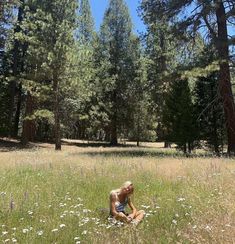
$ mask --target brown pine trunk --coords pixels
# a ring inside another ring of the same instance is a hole
[[[14,137],[17,137],[18,135],[19,122],[20,118],[21,107],[22,95],[22,87],[20,83],[18,90],[18,98],[16,110],[14,125]]]
[[[13,123],[15,99],[18,75],[19,75],[21,66],[20,63],[20,50],[21,44],[19,40],[15,39],[14,41],[13,54],[13,62],[12,67],[13,75],[13,79],[10,84],[10,88],[9,90],[10,94],[9,111],[9,136],[14,136],[15,134],[14,126]],[[19,8],[17,20],[18,23],[15,29],[14,28],[14,33],[18,33],[21,31],[21,27],[20,27],[22,20],[23,22],[24,6],[24,0],[21,0],[20,3],[21,3]]]
[[[170,143],[166,141],[164,143],[164,148],[170,148]]]
[[[61,150],[61,131],[60,124],[59,107],[59,92],[58,81],[57,76],[54,76],[53,84],[54,98],[54,116],[55,122],[54,126],[55,140],[55,150]]]
[[[116,89],[113,93],[112,99],[113,101],[114,106],[113,107],[113,113],[111,117],[111,138],[110,145],[114,146],[118,145],[117,132],[117,93]]]
[[[228,35],[227,30],[226,15],[224,6],[222,1],[219,1],[217,6],[216,13],[218,29],[218,33],[217,48],[220,60],[219,81],[219,88],[223,103],[223,107],[225,115],[226,123],[227,134],[228,144],[228,155],[235,154],[235,107],[234,100],[232,92],[231,84],[231,80],[229,64],[229,54]]]
[[[110,143],[112,146],[116,146],[118,144],[117,135],[117,129],[116,120],[116,116],[114,115],[113,119],[111,123],[112,123],[111,126],[111,139]]]
[[[23,128],[21,141],[23,145],[26,145],[28,142],[33,141],[34,141],[36,130],[35,120],[33,118],[29,118],[33,115],[34,109],[34,103],[33,98],[30,93],[28,93],[26,99],[25,117],[25,118],[23,122]]]
[[[10,97],[9,102],[9,106],[8,123],[9,123],[8,126],[9,130],[8,128],[8,137],[13,136],[13,128],[12,124],[14,111],[15,98],[16,88],[16,81],[14,80],[12,81],[11,82],[9,88],[9,93]]]

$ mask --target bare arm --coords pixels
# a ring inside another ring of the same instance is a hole
[[[133,219],[135,216],[137,212],[137,211],[130,198],[128,198],[128,204],[132,211],[132,213],[127,217],[131,217]]]

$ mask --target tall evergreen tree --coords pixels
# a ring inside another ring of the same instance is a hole
[[[235,6],[233,1],[227,0],[199,1],[195,1],[191,0],[187,1],[166,0],[162,2],[166,5],[164,11],[159,11],[158,16],[168,16],[172,19],[178,18],[178,20],[175,24],[175,28],[179,36],[185,33],[189,34],[193,37],[202,26],[206,27],[208,31],[208,36],[212,41],[214,43],[219,61],[219,73],[218,86],[222,100],[225,117],[228,142],[228,154],[235,154],[235,106],[231,84],[231,77],[229,64],[230,56],[230,45],[235,45],[235,41],[234,38],[228,35],[228,21],[234,23],[234,12]],[[192,9],[190,15],[185,15],[183,19],[179,17],[186,7]],[[151,5],[159,6],[159,4],[157,0],[152,0]]]
[[[7,50],[7,45],[9,38],[10,33],[9,32],[7,27],[12,25],[13,18],[12,20],[13,10],[12,5],[6,2],[1,2],[0,7],[0,105],[1,103],[0,110],[0,135],[7,136],[9,133],[9,88],[8,84],[7,79],[6,80],[7,75],[9,68],[10,70],[9,63],[7,65],[7,59],[8,55]]]
[[[162,108],[164,107],[165,99],[164,99],[169,87],[170,80],[168,75],[173,72],[175,68],[176,64],[176,58],[177,40],[173,35],[171,26],[172,26],[167,15],[163,16],[159,16],[158,13],[165,10],[165,6],[163,1],[159,0],[154,0],[146,1],[142,0],[140,4],[140,12],[143,20],[146,26],[146,33],[144,34],[144,38],[146,46],[146,55],[148,59],[148,78],[152,91],[151,91],[154,102],[155,101],[157,110],[158,126],[157,133],[158,131],[158,138],[161,140],[165,140],[164,135],[166,133],[165,129],[166,129],[162,122],[162,117],[163,113]],[[166,148],[168,146],[167,142],[164,143]]]
[[[38,91],[37,84],[46,84],[51,85],[53,100],[50,102],[53,104],[54,122],[54,127],[55,149],[60,151],[61,147],[60,111],[60,92],[61,84],[67,80],[66,73],[66,67],[68,63],[68,52],[73,41],[73,34],[75,29],[76,9],[77,4],[75,0],[64,0],[60,1],[56,0],[49,1],[45,0],[41,1],[35,0],[30,5],[27,10],[27,20],[24,22],[25,36],[29,44],[27,55],[27,62],[30,64],[26,73],[25,71],[27,80],[33,82],[27,82],[32,86],[28,88],[28,100],[32,102],[31,97]],[[31,110],[29,115],[26,114],[26,117],[30,117],[34,114]]]
[[[95,84],[94,53],[94,48],[96,41],[96,34],[94,28],[94,21],[91,12],[89,0],[81,0],[79,3],[79,7],[77,19],[76,37],[74,45],[70,52],[71,62],[70,66],[67,71],[68,71],[69,80],[64,88],[63,109],[63,124],[67,126],[66,131],[67,136],[78,139],[79,138],[85,138],[88,136],[88,132],[94,119],[90,116],[93,105],[94,105],[93,100],[95,92]]]
[[[226,132],[223,109],[221,98],[219,94],[218,80],[219,76],[218,71],[212,71],[205,75],[197,78],[195,83],[194,92],[195,108],[195,112],[197,115],[197,120],[199,128],[200,128],[199,133],[200,140],[206,143],[206,144],[215,154],[219,156],[223,151],[223,147],[226,142],[225,138]],[[210,64],[215,58],[215,51],[212,45],[206,45],[204,50],[198,58],[195,65],[198,66],[204,67]]]
[[[189,152],[190,154],[194,146],[194,142],[196,141],[198,132],[197,130],[196,119],[194,111],[194,106],[192,102],[192,95],[190,90],[189,85],[187,80],[181,80],[179,79],[172,83],[168,94],[166,98],[166,103],[164,107],[163,120],[166,125],[168,129],[168,140],[177,144],[178,147],[186,153]]]
[[[105,12],[103,23],[101,27],[99,38],[100,42],[98,51],[99,59],[98,65],[99,69],[98,73],[99,79],[99,85],[102,95],[102,100],[104,105],[103,109],[107,114],[110,121],[109,125],[110,141],[111,145],[116,145],[118,142],[118,134],[125,125],[128,116],[127,112],[128,102],[128,85],[133,77],[133,61],[131,57],[131,44],[132,24],[127,5],[123,0],[110,0],[109,6]]]
[[[89,0],[81,0],[79,1],[78,20],[78,24],[76,34],[76,36],[81,44],[86,45],[91,44],[92,40],[93,42],[94,34],[94,22],[91,11],[90,4]]]
[[[22,26],[25,16],[25,0],[20,0],[18,4],[18,9],[17,20],[13,27],[14,34],[12,42],[12,49],[10,50],[11,56],[11,69],[12,79],[9,85],[9,93],[10,97],[9,110],[9,135],[16,137],[18,134],[19,119],[20,117],[22,97],[22,84],[20,79],[24,70],[24,60],[27,48],[27,43],[23,40],[18,39],[18,35],[22,33]]]

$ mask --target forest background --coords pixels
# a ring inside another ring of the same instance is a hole
[[[164,141],[167,148],[173,143],[185,153],[190,153],[197,148],[202,148],[218,155],[225,153],[232,156],[235,152],[234,55],[235,39],[234,35],[235,15],[235,3],[231,0],[198,1],[144,0],[140,1],[137,11],[145,27],[139,32],[135,33],[127,4],[122,0],[110,0],[105,11],[100,29],[96,30],[89,0],[56,0],[50,1],[44,0],[1,1],[0,20],[0,131],[1,137],[19,138],[24,146],[31,141],[54,142],[57,150],[61,150],[61,138],[104,141],[116,146],[120,141],[136,141],[138,146],[143,141]]]

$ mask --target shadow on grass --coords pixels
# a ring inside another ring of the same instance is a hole
[[[63,149],[63,145],[70,146],[74,146],[84,148],[97,148],[97,151],[92,151],[73,153],[72,154],[76,155],[80,155],[82,154],[94,157],[102,156],[107,157],[156,157],[160,158],[169,157],[176,158],[181,157],[185,158],[202,157],[217,157],[211,153],[205,152],[206,153],[201,153],[183,154],[182,152],[161,148],[155,148],[147,146],[143,146],[137,147],[136,145],[124,144],[118,144],[117,146],[113,146],[106,142],[94,142],[70,141],[62,140],[62,151]],[[48,148],[52,149],[54,145],[53,143],[30,143],[25,146],[21,144],[19,140],[12,140],[4,138],[0,138],[0,152],[10,152],[22,150],[30,150],[40,148]],[[103,147],[106,150],[102,150]]]
[[[20,141],[16,140],[14,140],[4,139],[0,138],[0,152],[8,152],[21,150],[26,149],[32,149],[38,147],[32,144],[25,145],[27,146],[21,144]]]
[[[203,153],[198,154],[194,153],[190,154],[185,154],[179,151],[173,151],[175,152],[168,150],[165,151],[163,150],[154,149],[150,150],[146,150],[143,148],[141,148],[137,149],[137,148],[133,150],[123,150],[125,149],[102,151],[102,150],[94,152],[85,152],[81,153],[83,154],[94,157],[100,156],[109,157],[155,157],[162,158],[166,157],[179,158],[177,157],[184,158],[204,157],[213,157],[213,155],[208,153],[201,154]]]
[[[114,146],[107,142],[101,142],[99,141],[95,142],[96,141],[88,142],[76,142],[76,141],[74,142],[70,141],[62,140],[62,144],[64,145],[71,146],[84,147],[82,148],[91,147],[97,147],[112,148],[116,147],[114,148],[127,148],[131,147],[135,148],[137,147],[136,145],[124,144],[119,144]]]

